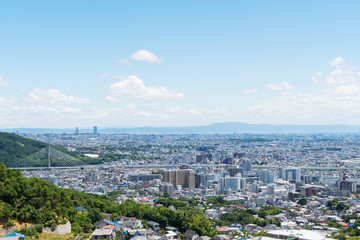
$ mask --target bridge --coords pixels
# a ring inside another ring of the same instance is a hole
[[[123,165],[119,164],[109,165],[90,165],[87,163],[76,158],[75,157],[51,147],[50,146],[46,149],[42,149],[35,153],[20,160],[14,162],[8,165],[9,168],[21,170],[29,170],[72,169],[91,168],[108,167],[113,168],[138,169],[161,168],[178,168],[185,164],[172,164],[168,165],[162,164],[157,164],[141,165],[137,164],[131,165]],[[360,167],[328,167],[300,166],[302,167],[290,166],[294,168],[299,168],[302,170],[329,170],[333,171],[350,170],[360,170]],[[193,168],[207,167],[214,168],[224,168],[230,165],[224,164],[192,164],[188,167]],[[275,169],[284,168],[284,166],[252,165],[253,169]]]
[[[50,145],[46,148],[44,148],[34,153],[23,158],[7,164],[8,168],[24,170],[37,170],[57,168],[62,169],[71,168],[75,168],[83,166],[88,165],[88,163],[84,162],[69,154],[63,152],[57,149],[52,147]]]
[[[79,165],[81,166],[64,166],[30,167],[9,167],[9,168],[21,170],[37,170],[60,169],[92,169],[102,167],[105,165]],[[179,168],[184,165],[177,164],[173,165],[161,165],[157,164],[151,165],[140,165],[136,164],[134,165],[106,165],[104,167],[113,168],[136,169],[144,169],[161,168],[168,169],[175,168]],[[301,170],[314,170],[333,171],[354,170],[360,170],[360,167],[302,167],[290,166],[293,168],[298,168]],[[214,168],[223,168],[229,166],[225,164],[192,164],[187,166],[191,168],[209,167]],[[271,169],[276,170],[274,169],[285,168],[282,166],[258,166],[254,165],[252,169]]]

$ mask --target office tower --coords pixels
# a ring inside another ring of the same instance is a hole
[[[238,175],[238,174],[242,174],[243,173],[243,169],[238,167],[239,166],[232,166],[230,167],[227,168],[228,173],[229,171],[230,177],[234,177]]]
[[[161,192],[168,193],[168,194],[173,195],[174,193],[174,188],[173,184],[168,182],[164,182],[165,183],[161,183],[159,186]]]
[[[241,178],[239,177],[223,177],[225,178],[221,178],[221,182],[220,189],[221,192],[230,191],[239,191],[241,188]]]
[[[196,163],[207,163],[207,161],[212,161],[212,154],[210,153],[202,153],[196,156]]]
[[[181,185],[182,187],[189,188],[195,188],[195,174],[193,170],[191,169],[179,169],[177,170],[165,170],[163,173],[163,181],[172,183],[174,186]]]
[[[260,181],[261,181],[266,184],[269,184],[274,183],[274,171],[268,170],[264,170],[266,171],[261,171],[260,174]]]
[[[245,155],[245,153],[241,153],[235,152],[234,154],[233,152],[233,157],[239,159],[244,157]]]
[[[74,133],[76,135],[80,134],[79,133],[79,127],[76,127]]]
[[[356,182],[354,181],[347,180],[343,180],[339,182],[339,190],[346,190],[352,192],[350,193],[355,193],[357,189]]]
[[[288,168],[283,170],[282,178],[285,180],[290,181],[300,181],[301,176],[300,173],[300,169],[298,168]]]
[[[133,173],[129,173],[128,176],[129,181],[137,182],[141,181],[143,182],[147,182],[151,181],[155,179],[160,179],[162,178],[161,174],[150,174],[147,172],[131,172]]]
[[[245,189],[246,187],[247,179],[245,178],[240,178],[240,186],[241,190]]]
[[[235,162],[234,158],[231,156],[230,157],[226,157],[222,162],[224,164],[226,164],[233,165]]]
[[[240,167],[245,171],[243,172],[251,172],[252,170],[252,161],[250,160],[244,160],[240,163]]]
[[[98,132],[97,126],[94,126],[93,129],[93,134],[97,134]]]

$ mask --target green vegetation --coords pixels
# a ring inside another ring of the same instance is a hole
[[[175,212],[166,207],[153,207],[140,203],[136,203],[133,201],[129,200],[124,203],[120,205],[120,211],[122,215],[127,216],[133,216],[140,219],[154,221],[159,223],[161,228],[169,225],[178,228],[180,232],[184,232],[189,229],[196,231],[200,235],[205,235],[212,236],[216,235],[216,231],[212,230],[212,222],[204,216],[202,211],[191,207],[189,207],[183,210],[180,206]],[[175,199],[171,200],[169,199],[169,201],[176,201],[183,202]],[[181,205],[181,203],[176,205]]]
[[[9,224],[13,220],[30,222],[34,224],[42,224],[46,226],[54,227],[60,224],[65,224],[69,219],[73,224],[73,228],[78,228],[74,230],[86,232],[93,228],[92,224],[98,220],[100,212],[105,212],[111,207],[112,203],[111,199],[103,196],[99,196],[60,188],[43,180],[34,178],[28,179],[22,176],[21,172],[9,169],[7,169],[3,163],[0,163],[0,218],[7,218]],[[89,209],[89,213],[78,213],[75,208],[78,206],[83,206]]]
[[[333,210],[337,210],[339,212],[345,211],[346,210],[350,208],[351,207],[339,199],[337,198],[327,202],[327,206],[331,209]]]
[[[278,208],[271,206],[265,206],[261,208],[260,208],[258,212],[258,216],[262,218],[264,218],[269,215],[276,215],[282,213],[282,210],[279,208]]]
[[[277,226],[280,226],[281,224],[280,220],[276,218],[272,219],[261,219],[268,215],[275,215],[279,213],[281,213],[281,209],[276,208],[272,207],[265,207],[263,208],[259,208],[261,209],[257,212],[251,209],[243,210],[245,209],[235,209],[230,213],[226,213],[221,216],[221,220],[218,224],[224,225],[228,225],[232,223],[239,223],[243,225],[250,224],[255,224],[259,226],[264,227],[269,224],[273,224]],[[257,213],[260,218],[258,218],[254,217]]]
[[[303,206],[307,204],[307,202],[306,198],[303,197],[297,201],[297,204],[303,205]]]
[[[3,162],[6,166],[11,167],[46,167],[48,158],[47,153],[49,144],[29,139],[10,133],[0,132],[0,162]],[[54,158],[59,166],[71,166],[89,164],[98,164],[102,160],[85,157],[82,153],[71,152],[61,147],[51,146],[51,154]]]
[[[222,207],[234,204],[235,204],[237,203],[227,201],[222,198],[224,197],[210,197],[212,198],[208,198],[207,203],[210,204],[214,205],[215,206]]]
[[[56,186],[43,180],[34,178],[28,179],[22,176],[21,172],[5,168],[4,164],[0,162],[0,218],[8,218],[7,224],[13,225],[15,220],[21,222],[29,222],[38,226],[40,225],[54,227],[60,224],[65,224],[69,219],[72,224],[72,229],[74,233],[87,232],[93,229],[93,224],[103,218],[101,212],[111,213],[113,219],[119,219],[120,216],[129,216],[148,221],[155,221],[159,223],[162,228],[169,225],[176,227],[182,232],[190,229],[195,231],[202,235],[207,235],[212,236],[216,234],[212,229],[212,222],[204,216],[203,211],[193,207],[199,203],[195,200],[183,201],[174,199],[168,196],[160,200],[164,205],[168,206],[172,205],[178,207],[177,211],[173,211],[164,206],[158,207],[153,207],[140,203],[129,200],[120,205],[115,202],[116,194],[111,194],[111,197],[101,196],[79,192],[67,189],[63,189]],[[86,207],[88,211],[82,213],[75,211],[77,206]]]

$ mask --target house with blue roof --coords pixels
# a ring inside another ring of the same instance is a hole
[[[24,240],[27,238],[24,235],[16,232],[12,232],[14,233],[11,233],[7,235],[4,237],[0,237],[0,240]]]
[[[101,220],[95,223],[94,225],[95,229],[101,229],[105,226],[110,225],[115,226],[119,225],[119,223],[105,219]]]

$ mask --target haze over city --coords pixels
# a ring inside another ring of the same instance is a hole
[[[96,125],[107,127],[167,126],[192,126],[223,122],[267,123],[272,124],[347,124],[360,125],[359,92],[360,69],[359,50],[359,1],[353,1],[304,1],[299,2],[287,1],[184,1],[178,2],[154,1],[4,1],[0,3],[1,12],[0,19],[2,32],[0,52],[0,125],[4,128],[24,127],[71,128],[76,126],[89,127]]]

